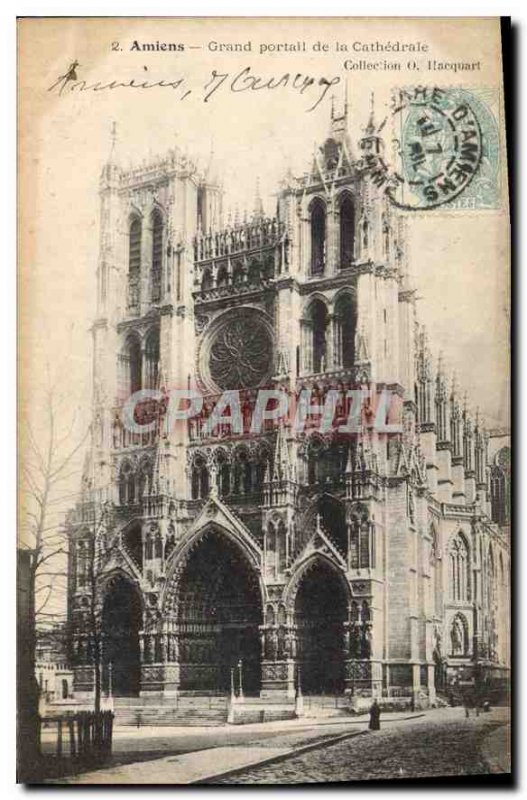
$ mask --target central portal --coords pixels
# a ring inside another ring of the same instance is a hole
[[[311,568],[304,574],[297,593],[295,605],[295,621],[298,633],[299,663],[301,671],[301,686],[305,694],[342,694],[345,687],[345,671],[344,624],[348,617],[348,598],[342,581],[336,570],[324,561],[320,560],[315,562]]]
[[[257,575],[240,548],[221,532],[212,530],[205,534],[188,559],[180,584],[178,608],[181,690],[229,692],[232,674],[237,690],[241,676],[244,694],[258,695],[260,690],[260,648],[259,627],[262,623],[262,609],[260,588]]]

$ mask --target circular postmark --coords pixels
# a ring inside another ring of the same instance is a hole
[[[392,100],[392,112],[394,131],[394,167],[387,176],[386,192],[391,201],[400,208],[408,210],[431,209],[451,202],[466,189],[480,168],[483,152],[483,140],[481,128],[470,93],[460,88],[442,89],[438,88],[416,87],[411,89],[399,90]]]

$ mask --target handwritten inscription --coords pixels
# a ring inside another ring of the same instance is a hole
[[[328,77],[317,77],[301,73],[284,73],[280,75],[266,76],[255,74],[251,66],[247,66],[235,72],[221,72],[213,69],[201,86],[195,87],[184,76],[171,79],[151,80],[147,77],[135,78],[124,80],[113,79],[109,81],[88,81],[79,78],[79,63],[75,60],[64,74],[59,76],[47,90],[59,94],[91,92],[97,93],[126,89],[146,90],[157,89],[171,89],[177,93],[176,98],[181,101],[193,94],[204,103],[227,92],[238,94],[255,91],[262,92],[288,90],[310,98],[310,104],[306,111],[313,111],[324,99],[331,88],[339,84],[341,79],[339,76]],[[149,70],[144,66],[145,73]]]

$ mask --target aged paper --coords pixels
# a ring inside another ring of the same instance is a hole
[[[71,783],[293,783],[509,773],[510,585],[509,220],[501,31],[498,18],[349,18],[33,18],[18,21],[20,521],[18,560],[18,683],[19,781]]]

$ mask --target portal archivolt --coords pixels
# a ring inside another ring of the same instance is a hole
[[[258,575],[239,546],[219,530],[212,527],[204,533],[187,558],[179,577],[176,602],[174,608],[179,634],[180,690],[201,690],[224,691],[229,689],[233,668],[238,678],[240,661],[244,693],[257,694],[260,689],[260,652],[259,627],[262,623],[262,602]]]

